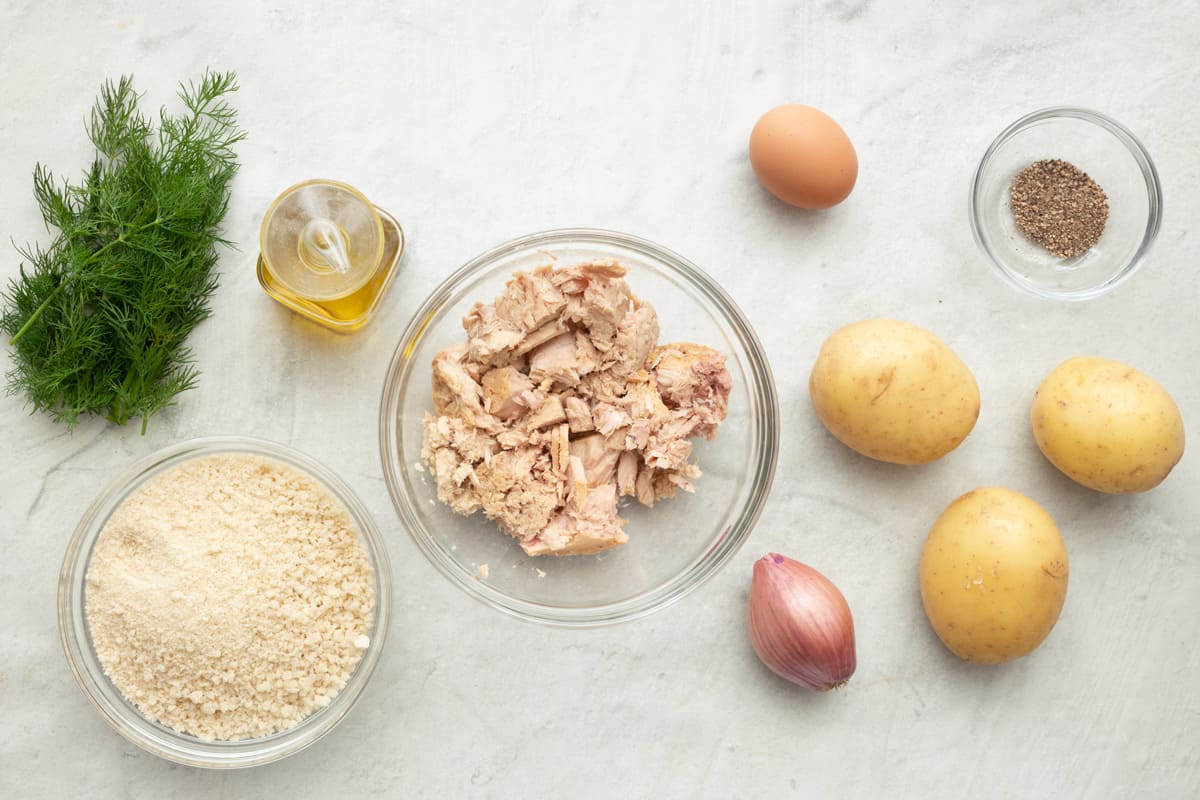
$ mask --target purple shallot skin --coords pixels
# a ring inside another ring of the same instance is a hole
[[[848,604],[836,586],[818,571],[800,562],[772,552],[755,562],[747,614],[749,634],[752,646],[762,662],[780,677],[815,691],[827,691],[845,684],[857,669],[853,621]]]

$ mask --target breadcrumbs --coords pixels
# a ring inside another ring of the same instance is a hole
[[[290,727],[329,702],[344,686],[368,645],[374,600],[373,582],[366,550],[349,513],[313,476],[281,462],[253,454],[223,454],[184,461],[147,482],[116,509],[98,538],[87,573],[85,611],[93,645],[106,675],[123,695],[149,717],[176,730],[206,740],[234,740],[264,736]]]

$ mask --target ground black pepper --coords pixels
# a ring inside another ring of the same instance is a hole
[[[1060,258],[1070,258],[1080,255],[1095,246],[1104,231],[1109,215],[1107,196],[1101,187],[1085,173],[1070,163],[1059,159],[1036,161],[1016,175],[1010,186],[1010,204],[1017,226],[1025,236]]]

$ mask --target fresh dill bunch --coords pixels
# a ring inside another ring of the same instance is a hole
[[[140,416],[144,434],[149,417],[171,404],[176,395],[194,386],[198,376],[186,338],[210,314],[209,299],[217,287],[217,244],[228,245],[217,230],[228,208],[230,184],[238,168],[234,146],[244,138],[226,96],[237,89],[235,74],[206,72],[199,84],[181,84],[179,93],[187,110],[176,117],[160,111],[157,130],[140,112],[130,76],[105,83],[91,113],[87,131],[97,155],[79,184],[58,180],[40,163],[33,173],[34,194],[49,231],[56,236],[46,249],[35,244],[18,249],[24,263],[3,294],[0,328],[10,336],[14,366],[7,374],[9,394],[24,394],[31,406],[72,427],[82,415],[101,414],[118,425]]]

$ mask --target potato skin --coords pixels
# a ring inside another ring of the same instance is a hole
[[[1068,562],[1065,546],[1053,519],[1041,506],[1021,493],[1001,487],[986,487],[969,492],[953,501],[932,525],[920,557],[920,591],[925,612],[936,634],[950,651],[967,661],[984,664],[996,664],[1022,657],[1040,645],[1056,623],[1065,600],[1068,582]]]
[[[879,318],[853,323],[838,330],[825,341],[811,373],[809,387],[813,406],[820,420],[839,441],[863,455],[886,462],[909,465],[930,463],[955,449],[972,430],[980,412],[979,388],[970,370],[946,344],[930,332],[906,322]]]
[[[1128,493],[1148,491],[1163,481],[1184,454],[1185,436],[1181,413],[1171,396],[1154,380],[1132,368],[1112,360],[1078,356],[1059,365],[1041,382],[1031,405],[1031,427],[1038,447],[1048,460],[1071,479],[1088,488],[1107,493]]]

